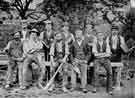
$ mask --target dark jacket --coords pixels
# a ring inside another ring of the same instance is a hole
[[[92,50],[91,48],[85,40],[84,39],[80,47],[84,48],[83,49],[83,51],[82,51],[85,57],[84,60],[89,61],[90,58],[91,60]],[[76,58],[77,54],[77,49],[76,44],[78,44],[76,40],[72,43],[72,44],[70,48],[70,58],[73,63],[74,58]]]

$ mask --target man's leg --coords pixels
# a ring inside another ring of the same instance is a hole
[[[18,70],[19,82],[19,86],[22,87],[23,85],[23,62],[17,62],[18,66]]]
[[[68,63],[64,63],[66,64],[64,65],[62,71],[63,69],[63,76],[62,87],[64,88],[62,88],[64,92],[68,92],[67,88],[66,87],[68,80],[68,66],[69,68]]]
[[[76,76],[77,74],[73,68],[72,67],[71,76],[71,82],[72,86],[71,90],[74,90],[76,87]]]
[[[118,67],[116,71],[117,71],[116,80],[116,86],[115,90],[120,90],[121,89],[120,85],[121,81],[121,71],[122,67]]]
[[[107,59],[105,60],[103,65],[107,72],[107,92],[111,92],[112,90],[112,69],[110,60]]]
[[[23,80],[22,84],[24,87],[28,86],[26,79],[27,81],[27,74],[29,66],[29,65],[32,61],[32,58],[31,57],[27,57],[24,61],[23,66],[23,68],[22,75],[23,73],[22,77],[23,75]]]
[[[16,64],[16,62],[15,61],[10,59],[9,61],[8,68],[7,76],[6,85],[5,87],[7,88],[11,86],[10,85],[13,79],[14,68]]]
[[[87,64],[86,63],[82,63],[80,66],[81,76],[81,85],[84,92],[86,92],[87,79]]]
[[[46,68],[44,64],[44,55],[42,54],[41,54],[37,55],[37,56],[36,60],[35,60],[37,64],[38,64],[40,68],[40,72],[38,80],[38,85],[41,89],[42,87],[41,82],[42,84],[45,74],[45,70]]]
[[[55,62],[55,66],[50,66],[50,77],[52,78],[55,73],[56,69],[57,70],[59,63],[57,62]],[[53,91],[56,85],[56,78],[58,75],[57,73],[56,77],[55,77],[53,82],[50,86],[48,90],[49,91]]]
[[[93,93],[96,93],[97,89],[96,91],[99,81],[98,78],[99,74],[98,73],[100,64],[100,60],[95,60],[93,64],[94,68],[94,85],[93,83],[94,87]]]

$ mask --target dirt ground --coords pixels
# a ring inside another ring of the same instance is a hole
[[[36,87],[31,87],[27,90],[20,90],[16,88],[15,88],[8,90],[4,89],[1,85],[0,92],[0,98],[135,98],[135,79],[131,79],[133,80],[123,81],[124,85],[121,89],[121,91],[114,91],[114,95],[113,96],[109,95],[105,92],[105,88],[101,87],[102,88],[99,88],[98,92],[95,94],[91,92],[92,89],[90,85],[86,86],[88,87],[87,89],[89,90],[88,93],[82,93],[82,92],[78,90],[73,92],[65,93],[61,92],[58,88],[58,91],[57,89],[53,92],[52,93],[48,93],[48,92],[41,89],[39,89]]]
[[[0,98],[135,98],[135,78],[128,80],[123,80],[122,82],[123,86],[121,87],[121,91],[114,91],[114,95],[112,96],[107,94],[105,90],[105,87],[101,87],[99,88],[97,93],[92,93],[92,86],[90,85],[87,86],[88,92],[89,93],[84,93],[79,89],[78,89],[75,91],[67,93],[63,93],[59,88],[56,88],[56,90],[54,92],[50,93],[44,90],[40,89],[35,86],[33,86],[26,90],[21,90],[17,88],[19,87],[14,87],[8,90],[5,89],[3,85],[5,84],[5,75],[1,73],[0,76]]]

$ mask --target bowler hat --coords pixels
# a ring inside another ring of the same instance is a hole
[[[119,30],[119,27],[115,25],[114,25],[110,28],[113,29]]]

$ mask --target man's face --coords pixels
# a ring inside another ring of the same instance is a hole
[[[23,31],[27,31],[27,27],[23,27]]]
[[[112,35],[118,35],[118,30],[117,29],[113,29],[112,31]]]
[[[48,30],[52,29],[52,24],[50,23],[46,23],[46,29]]]
[[[69,26],[65,25],[64,27],[63,25],[63,31],[66,31],[64,32],[69,31]]]
[[[87,35],[90,35],[93,30],[92,29],[92,25],[86,25],[86,29]]]
[[[82,30],[76,30],[75,34],[77,39],[81,39],[83,35],[83,34]]]
[[[37,38],[37,33],[33,32],[31,32],[30,37],[31,39],[36,40]]]
[[[18,32],[14,34],[14,38],[17,40],[18,38],[19,40],[21,36],[19,32]]]
[[[103,40],[104,38],[104,34],[100,32],[97,34],[97,35],[98,40]]]
[[[57,35],[55,36],[57,41],[60,41],[62,38],[62,34],[58,33],[59,34],[55,34]]]

